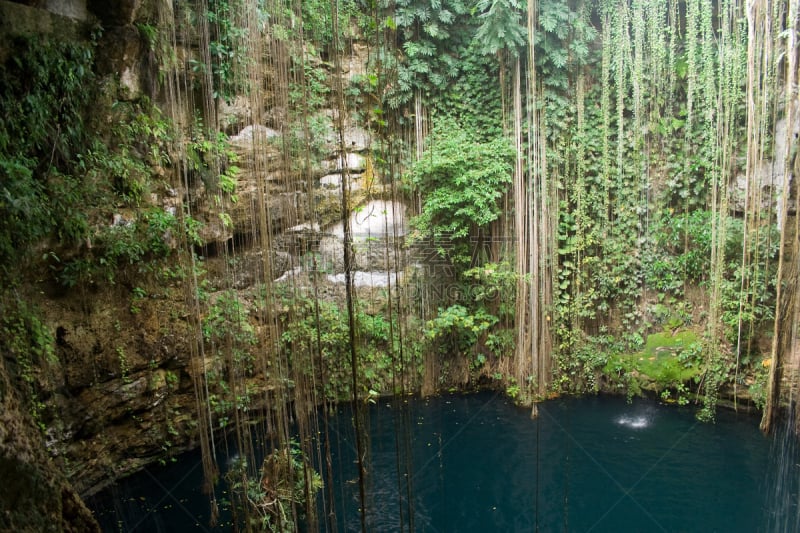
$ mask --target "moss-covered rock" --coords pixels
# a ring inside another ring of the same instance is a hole
[[[696,360],[699,349],[697,333],[691,330],[665,331],[648,335],[644,349],[638,352],[611,355],[603,370],[604,375],[611,377],[631,395],[638,395],[642,390],[665,394],[665,399],[671,399],[672,390],[676,392],[679,402],[687,384],[700,375],[701,369]]]

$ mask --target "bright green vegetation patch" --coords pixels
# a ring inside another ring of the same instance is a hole
[[[702,370],[697,363],[701,348],[696,332],[689,330],[674,332],[666,331],[648,335],[643,351],[630,354],[618,354],[610,356],[603,372],[611,376],[620,376],[626,384],[630,395],[636,395],[643,389],[649,389],[661,393],[662,398],[666,400],[672,399],[672,390],[676,392],[676,398],[679,403],[685,403],[685,394],[687,390],[684,384],[698,377]]]
[[[628,356],[633,359],[635,367],[643,374],[660,383],[667,384],[691,379],[700,373],[700,369],[693,362],[694,350],[699,349],[697,345],[698,340],[695,332],[689,330],[674,333],[664,332],[648,335],[644,351]]]

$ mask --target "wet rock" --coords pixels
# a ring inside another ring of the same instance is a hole
[[[366,168],[366,158],[358,153],[350,152],[343,157],[337,157],[326,162],[326,168],[333,173],[340,173],[346,170],[352,173],[358,173],[363,172]]]
[[[164,398],[167,391],[166,372],[162,368],[151,371],[145,370],[134,375],[112,380],[82,391],[78,398],[79,403],[85,407],[85,413],[84,420],[89,421],[102,421],[104,425],[129,417],[131,413],[150,410],[157,406]]]
[[[342,66],[345,80],[350,81],[355,81],[367,75],[367,68],[369,57],[369,47],[364,43],[352,42],[350,53],[345,59]]]
[[[353,274],[353,285],[356,287],[364,287],[379,288],[397,285],[402,280],[403,276],[402,272],[372,271],[355,271]],[[345,273],[327,275],[327,279],[333,283],[345,283]]]
[[[343,176],[340,172],[333,174],[328,174],[319,179],[320,187],[326,192],[331,192],[337,194],[341,191]],[[363,188],[364,186],[364,178],[362,174],[351,174],[349,183],[351,192]]]
[[[320,226],[316,223],[306,222],[301,224],[296,225],[287,229],[287,233],[293,233],[308,234],[310,233],[315,234],[320,232]]]
[[[236,125],[247,124],[253,120],[253,115],[249,99],[244,96],[237,96],[229,102],[222,99],[218,106],[218,118],[220,123],[227,132]]]
[[[301,256],[317,248],[323,235],[319,224],[310,222],[306,222],[289,228],[282,234],[276,237],[274,243],[277,248],[294,256]],[[285,268],[281,273],[286,271]]]
[[[320,178],[320,186],[326,189],[340,189],[342,182],[342,174],[329,174]]]
[[[344,145],[346,151],[355,153],[367,151],[370,148],[372,136],[367,130],[359,126],[350,124],[345,126],[342,134]],[[338,131],[332,129],[325,137],[325,144],[332,153],[337,153],[340,148],[340,140]],[[335,118],[335,112],[331,115]]]
[[[371,134],[366,130],[356,126],[350,126],[343,131],[345,148],[351,152],[362,152],[368,150],[371,145]]]
[[[255,187],[240,192],[238,201],[234,204],[230,205],[226,213],[230,217],[231,225],[228,233],[232,232],[236,234],[247,235],[252,233],[257,225],[261,210],[266,209],[271,228],[276,232],[296,224],[301,220],[305,209],[303,193],[299,192],[282,192],[274,191],[266,196],[266,205],[263,209],[260,205],[261,199]]]
[[[264,251],[255,249],[239,252],[231,261],[226,268],[213,277],[213,281],[220,286],[230,285],[233,289],[241,290],[256,286],[259,283],[266,281],[264,259]],[[269,258],[268,267],[271,271],[271,279],[281,275],[291,268],[291,255],[287,252],[273,249],[268,252]]]
[[[405,207],[402,203],[382,200],[373,200],[353,210],[349,222],[352,235],[354,239],[368,239],[393,237],[402,237],[408,232]],[[338,237],[343,237],[343,228],[340,223],[327,230]]]
[[[194,217],[202,223],[198,230],[198,235],[202,242],[207,244],[216,243],[222,243],[229,240],[233,237],[233,231],[219,215],[219,213],[202,212]]]
[[[395,271],[403,268],[407,262],[406,253],[402,250],[396,251],[396,248],[402,248],[402,243],[391,239],[390,240],[375,238],[354,240],[352,246],[353,254],[352,258],[354,270],[367,271]],[[328,273],[340,273],[344,272],[343,247],[343,241],[340,237],[327,236],[320,240],[319,251],[318,270]]]
[[[87,4],[86,0],[45,0],[44,3],[45,8],[52,13],[63,16],[82,21],[88,20]]]
[[[253,143],[264,143],[279,136],[279,132],[271,128],[261,125],[248,125],[236,134],[229,138],[229,142],[236,145],[246,145],[247,148],[251,147]]]
[[[349,222],[353,245],[354,269],[366,271],[392,271],[402,269],[406,261],[404,253],[398,253],[397,249],[402,247],[402,240],[408,231],[405,214],[405,206],[397,202],[374,200],[354,210]],[[343,243],[344,233],[342,224],[338,223],[325,230],[326,236],[319,241],[320,271],[332,273],[343,273]]]
[[[142,65],[141,58],[143,54],[141,37],[138,29],[133,26],[121,26],[113,31],[104,33],[97,53],[97,64],[98,72],[102,75],[117,75],[120,83],[118,97],[123,100],[134,100],[140,98],[143,93],[143,81],[145,77],[142,71]]]
[[[120,227],[124,227],[133,225],[136,221],[136,215],[134,212],[129,210],[130,211],[121,211],[113,214],[112,217],[111,226]]]
[[[783,118],[776,123],[773,150],[774,156],[762,162],[755,170],[751,183],[759,184],[761,188],[761,204],[757,209],[776,212],[779,222],[785,214],[780,212],[781,204],[781,197],[785,175],[792,173],[790,168],[788,174],[784,157],[788,143],[793,142],[800,131],[800,118],[789,132],[787,120]],[[741,174],[736,177],[735,186],[732,191],[732,209],[740,213],[744,213],[748,187],[748,181],[745,175]]]
[[[76,39],[82,36],[84,28],[80,22],[74,19],[54,14],[40,8],[41,2],[30,0],[26,2],[21,3],[7,2],[0,2],[0,20],[2,20],[2,32],[0,32],[0,61],[5,61],[8,55],[13,49],[7,41],[14,36],[32,36],[41,37],[47,35],[51,35],[61,39]]]

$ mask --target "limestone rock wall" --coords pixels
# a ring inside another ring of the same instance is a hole
[[[193,316],[194,285],[190,277],[166,280],[132,267],[115,284],[101,283],[70,289],[57,285],[43,264],[29,273],[29,285],[20,288],[19,297],[40,308],[46,325],[53,335],[56,360],[37,370],[34,379],[43,406],[40,413],[44,432],[31,421],[30,410],[13,391],[21,385],[2,372],[3,425],[0,429],[0,475],[19,476],[20,485],[0,496],[0,531],[92,531],[91,520],[76,494],[90,494],[118,478],[197,445],[198,433],[194,380],[211,372],[226,372],[210,349],[202,358],[203,338],[199,328],[204,316]],[[219,105],[220,122],[239,124],[263,116],[250,125],[231,128],[231,146],[237,157],[236,201],[216,198],[199,179],[184,191],[178,178],[171,189],[155,191],[146,201],[172,212],[188,202],[195,218],[201,221],[202,287],[209,306],[233,293],[249,313],[246,319],[261,339],[273,339],[280,334],[263,325],[258,313],[259,285],[267,277],[277,279],[296,268],[306,252],[318,250],[323,231],[341,218],[341,182],[344,164],[353,179],[352,206],[385,195],[379,181],[366,177],[372,134],[353,123],[345,131],[346,154],[339,153],[337,135],[316,140],[322,155],[314,164],[310,177],[301,180],[281,152],[280,133],[272,129],[280,110],[250,110],[246,101],[238,100],[231,105]],[[136,23],[158,11],[172,9],[166,0],[127,0],[113,3],[94,0],[15,2],[0,1],[0,60],[4,52],[3,44],[15,34],[85,38],[88,24],[98,23],[104,28],[97,51],[98,74],[115,80],[118,99],[134,101],[146,94],[157,96],[148,85],[147,49]],[[364,70],[366,48],[353,45],[353,55],[347,60],[348,76]],[[272,375],[260,371],[247,378],[255,390],[270,390]],[[50,508],[46,527],[25,521],[28,509]],[[266,208],[272,232],[265,240],[258,233],[258,215]],[[132,210],[120,208],[109,224],[127,224],[136,217]],[[254,410],[268,408],[269,395],[260,395],[249,407]],[[334,283],[321,293],[339,294]],[[190,116],[189,110],[172,110],[176,116]],[[336,114],[330,109],[319,112],[329,119]],[[252,351],[263,352],[270,348],[257,344]],[[270,242],[268,251],[256,244]]]
[[[39,431],[24,405],[20,401],[7,371],[4,358],[0,358],[0,481],[0,531],[17,532],[65,532],[86,533],[99,532],[99,528],[92,515],[65,476],[59,465],[49,456]]]

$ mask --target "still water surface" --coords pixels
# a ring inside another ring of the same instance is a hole
[[[484,393],[382,402],[369,407],[367,523],[371,531],[407,531],[412,522],[415,531],[446,532],[537,531],[614,532],[729,532],[790,531],[795,529],[799,473],[796,454],[786,464],[778,465],[772,440],[760,435],[757,418],[720,410],[715,424],[697,423],[693,410],[661,405],[651,401],[601,397],[556,400],[542,404],[536,421],[501,395]],[[147,469],[89,501],[105,531],[208,531],[208,501],[200,490],[201,476],[198,453],[188,453],[172,466]],[[338,531],[360,531],[356,458],[351,412],[345,405],[330,420],[334,503]],[[782,491],[790,493],[779,510],[773,501],[779,466],[783,466]],[[320,504],[328,495],[320,492]]]

